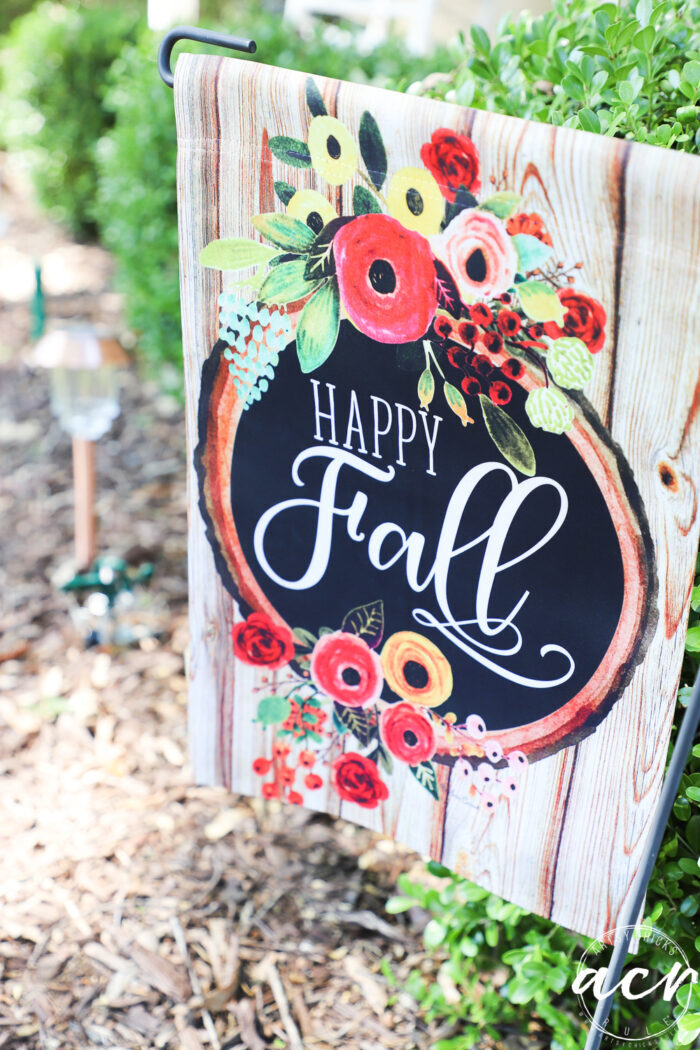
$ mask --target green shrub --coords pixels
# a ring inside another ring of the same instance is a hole
[[[386,909],[394,915],[416,905],[427,910],[431,916],[423,934],[427,951],[439,953],[439,980],[429,980],[419,971],[412,972],[406,988],[429,1018],[454,1025],[455,1035],[436,1044],[436,1050],[469,1050],[485,1032],[498,1040],[502,1027],[515,1025],[526,1031],[534,1019],[551,1031],[551,1050],[574,1050],[585,1045],[586,1032],[577,1013],[572,985],[583,950],[591,942],[509,903],[431,862],[428,871],[446,880],[438,887],[412,882],[405,875],[399,878],[400,894],[389,901]],[[682,948],[693,967],[700,948],[696,918],[700,910],[700,742],[695,744],[685,772],[648,890],[644,917]],[[700,557],[693,594],[682,681],[692,681],[700,664]],[[661,1050],[694,1043],[700,1033],[700,985],[694,985],[689,1009],[679,1030],[654,1042]],[[620,1032],[633,1016],[650,1023],[661,1018],[670,1007],[661,1000],[649,1011],[643,1000],[638,1005],[617,996],[608,1031]],[[642,940],[635,964],[653,970],[657,948]],[[678,1017],[689,993],[687,983],[677,992],[674,1014]],[[690,685],[680,689],[677,725],[690,696]]]
[[[68,5],[44,2],[14,22],[2,53],[2,85],[0,97],[0,136],[8,149],[24,153],[41,206],[80,237],[94,232],[93,208],[96,189],[94,145],[108,127],[111,119],[101,106],[106,72],[135,28],[135,19],[120,8],[94,9],[74,3]]]
[[[593,3],[589,0],[553,0],[551,11],[533,19],[527,12],[516,18],[505,17],[493,44],[482,27],[473,26],[469,43],[462,38],[462,60],[449,76],[422,92],[464,105],[634,140],[693,151],[700,147],[700,6],[693,0],[623,0],[619,3]]]
[[[145,30],[136,44],[125,48],[110,71],[104,105],[114,124],[98,145],[99,187],[96,210],[101,240],[117,259],[117,283],[125,295],[127,321],[137,333],[143,359],[175,391],[181,390],[181,359],[175,170],[176,145],[172,94],[158,77],[155,61],[159,38]],[[359,55],[354,45],[357,33],[339,26],[317,27],[310,39],[303,39],[279,18],[251,5],[238,13],[235,26],[226,27],[227,31],[244,33],[257,40],[256,60],[334,77],[385,84],[390,80],[405,84],[439,65],[447,69],[451,60],[446,50],[421,60],[408,55],[399,43],[391,40],[368,55]],[[176,52],[202,50],[190,42],[178,45]]]

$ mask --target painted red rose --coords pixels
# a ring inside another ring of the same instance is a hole
[[[551,237],[544,227],[544,221],[538,213],[519,213],[507,220],[506,229],[511,236],[519,234],[524,234],[536,237],[548,246],[552,246],[552,241]]]
[[[388,788],[381,780],[375,763],[358,753],[348,752],[335,761],[332,766],[332,783],[339,796],[344,800],[354,802],[365,808],[376,808],[379,802],[388,798]]]
[[[598,301],[583,293],[568,289],[558,289],[557,294],[566,311],[562,327],[552,320],[544,325],[544,333],[553,340],[564,336],[581,339],[588,347],[590,353],[597,353],[602,349],[605,339],[606,312]]]
[[[481,186],[479,157],[476,148],[470,139],[449,129],[442,128],[434,131],[430,142],[423,145],[420,153],[422,161],[435,178],[444,197],[450,202],[454,202],[460,185],[473,194],[477,194]]]
[[[412,765],[416,765],[431,758],[435,751],[436,741],[434,727],[427,717],[418,711],[410,703],[399,703],[383,709],[380,719],[381,734],[388,749],[395,757]]]
[[[286,628],[277,624],[265,613],[257,612],[248,616],[247,620],[234,626],[232,634],[235,655],[245,663],[265,667],[271,670],[280,668],[288,663],[294,656],[294,646],[291,632]]]
[[[383,676],[380,658],[360,636],[351,633],[339,631],[321,636],[314,647],[310,667],[312,678],[324,693],[340,703],[350,707],[360,707],[379,698],[383,683]]]
[[[427,240],[389,216],[374,214],[361,215],[341,228],[334,237],[333,248],[341,300],[351,322],[362,332],[378,342],[389,343],[404,343],[420,339],[430,326],[437,308],[436,277],[431,249]]]

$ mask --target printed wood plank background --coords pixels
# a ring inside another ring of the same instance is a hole
[[[298,789],[305,805],[384,831],[520,905],[594,937],[613,927],[640,859],[661,784],[679,674],[698,534],[699,433],[698,394],[700,343],[697,270],[700,244],[698,161],[693,157],[315,77],[329,114],[340,119],[357,142],[362,112],[370,111],[381,129],[388,158],[388,175],[420,163],[421,148],[440,127],[471,137],[479,152],[483,184],[493,175],[499,187],[523,196],[522,211],[545,216],[556,258],[581,264],[575,287],[601,301],[607,316],[606,341],[584,393],[631,468],[644,505],[656,559],[659,597],[652,599],[646,656],[594,733],[528,765],[516,794],[491,810],[474,806],[458,781],[458,764],[438,767],[439,801],[403,765],[395,762],[388,797],[373,809],[338,798],[328,771],[347,737],[335,738],[322,768],[323,790]],[[284,209],[272,189],[275,178],[322,193],[340,215],[351,215],[353,187],[368,185],[358,177],[334,188],[309,168],[286,168],[267,148],[270,137],[286,134],[306,142],[311,119],[306,100],[306,76],[237,60],[185,55],[178,60],[174,86],[179,143],[179,201],[187,430],[190,465],[200,438],[198,417],[202,369],[218,339],[217,301],[239,275],[200,265],[199,254],[208,243],[223,238],[260,239],[250,216]],[[191,620],[190,727],[193,762],[198,782],[222,783],[238,793],[259,794],[262,782],[251,766],[256,756],[273,755],[275,729],[254,721],[259,697],[283,690],[287,670],[260,670],[234,659],[231,632],[242,616],[219,574],[200,510],[198,479],[190,469],[189,567]],[[233,414],[224,454],[230,458],[240,405]],[[598,609],[581,606],[582,632]]]

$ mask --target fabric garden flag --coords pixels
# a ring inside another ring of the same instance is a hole
[[[662,779],[679,675],[698,535],[698,245],[700,230],[697,158],[231,59],[184,55],[176,69],[183,322],[190,465],[191,740],[197,780],[330,813],[385,832],[514,902],[594,937],[613,926],[642,855]]]

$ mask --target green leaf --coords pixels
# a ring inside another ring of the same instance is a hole
[[[687,787],[685,792],[688,798],[696,802],[700,802],[700,787],[692,786]]]
[[[423,932],[423,936],[425,948],[430,952],[440,946],[445,940],[447,936],[447,930],[445,926],[436,919],[431,919],[427,924]]]
[[[380,130],[375,119],[368,111],[364,111],[361,117],[359,133],[359,141],[361,154],[371,180],[377,191],[381,191],[387,172],[387,156]]]
[[[289,204],[296,192],[296,188],[284,181],[274,181],[274,189],[278,198],[285,206]]]
[[[447,403],[450,408],[461,420],[463,426],[475,421],[469,416],[465,400],[461,392],[450,383],[446,381],[444,384],[444,392]]]
[[[286,698],[281,696],[273,695],[261,700],[258,705],[256,721],[265,726],[280,724],[289,716],[291,708],[290,701]]]
[[[290,216],[275,212],[253,215],[252,222],[256,229],[267,239],[287,251],[304,252],[310,249],[315,239],[315,234],[306,224]]]
[[[333,720],[334,727],[339,734],[342,735],[346,734],[350,731],[348,726],[343,723],[340,719],[336,711],[334,710],[332,718]]]
[[[490,54],[491,48],[489,36],[487,32],[480,26],[476,25],[472,25],[470,29],[470,34],[476,50],[487,56]]]
[[[410,898],[398,896],[393,896],[388,899],[385,904],[385,911],[390,914],[398,914],[406,911],[415,906],[414,900]]]
[[[384,607],[382,599],[377,600],[352,609],[344,618],[341,627],[341,631],[354,634],[364,638],[370,648],[375,648],[381,643],[384,630]]]
[[[700,61],[694,60],[690,60],[684,64],[682,71],[683,79],[693,86],[700,84]]]
[[[505,459],[518,470],[527,476],[534,476],[536,469],[536,461],[534,452],[528,439],[518,424],[501,407],[496,405],[485,394],[480,394],[479,399],[486,428],[492,440]]]
[[[639,24],[643,27],[648,26],[651,17],[652,7],[652,0],[638,0],[635,9],[635,15]]]
[[[553,249],[536,237],[526,234],[517,234],[510,238],[516,250],[518,261],[518,272],[524,275],[528,272],[542,267],[545,262],[552,254]]]
[[[356,737],[361,746],[366,747],[371,742],[372,734],[368,715],[363,708],[353,708],[334,702],[334,715],[342,726]]]
[[[417,390],[421,408],[426,408],[433,400],[435,389],[435,383],[431,368],[426,368],[422,373],[419,379]]]
[[[537,322],[555,321],[561,325],[564,319],[565,311],[553,287],[541,281],[531,280],[517,284],[517,291],[523,311],[531,319]]]
[[[585,107],[579,110],[578,115],[579,122],[583,130],[593,133],[600,133],[601,130],[600,121],[596,113],[588,108]]]
[[[202,265],[222,270],[239,270],[268,261],[271,257],[280,254],[270,247],[249,239],[239,238],[232,238],[211,241],[200,253],[199,260]]]
[[[306,99],[308,107],[313,117],[327,115],[327,110],[319,89],[312,77],[308,77],[306,83]]]
[[[305,279],[306,261],[304,257],[279,265],[270,271],[260,289],[260,299],[264,302],[277,305],[287,304],[305,298],[319,287],[321,280],[311,280]]]
[[[684,857],[678,859],[678,865],[684,873],[700,877],[700,867],[698,864],[698,858],[693,859]]]
[[[356,216],[373,213],[381,213],[381,205],[375,196],[366,188],[362,186],[355,186],[353,193],[353,212]]]
[[[414,766],[409,766],[411,772],[421,785],[437,800],[439,800],[439,791],[436,768],[431,761],[426,761]]]
[[[690,628],[687,633],[685,645],[686,652],[700,652],[700,624]]]
[[[478,210],[486,210],[491,212],[501,219],[504,220],[515,214],[522,205],[523,201],[521,196],[517,194],[505,191],[500,191],[490,196],[478,206]]]
[[[305,305],[298,323],[296,337],[298,356],[302,372],[308,374],[324,363],[335,347],[339,329],[339,309],[340,301],[337,280],[333,277]]]
[[[679,1044],[683,1046],[691,1044],[700,1033],[700,1013],[686,1013],[678,1022],[676,1036]]]
[[[300,140],[286,136],[276,136],[269,139],[269,147],[274,156],[280,160],[292,166],[300,168],[307,168],[311,166],[310,152],[306,143]]]
[[[313,279],[332,276],[335,272],[335,262],[333,256],[333,238],[340,228],[352,219],[350,217],[340,217],[330,221],[316,236],[309,252],[306,270],[306,279]]]

